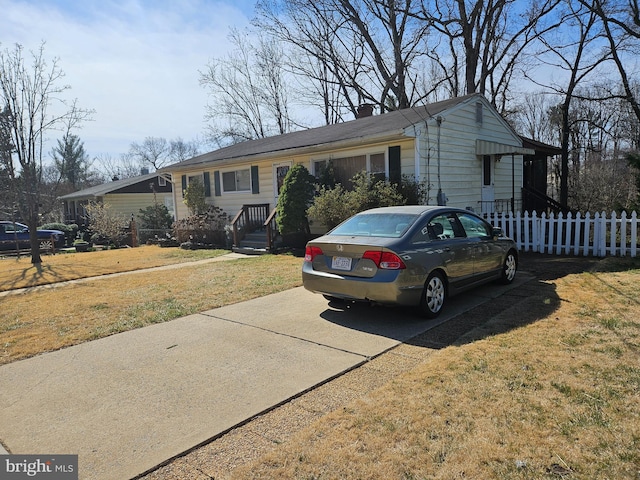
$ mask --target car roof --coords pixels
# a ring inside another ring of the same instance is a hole
[[[467,211],[459,208],[443,206],[425,205],[406,205],[402,206],[380,207],[367,210],[359,213],[366,214],[390,213],[401,214],[407,214],[420,215],[428,213],[434,213],[448,211],[460,211],[465,212]]]

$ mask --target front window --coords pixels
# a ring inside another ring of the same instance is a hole
[[[349,190],[352,186],[351,179],[357,174],[364,171],[375,176],[376,179],[383,180],[386,178],[386,157],[385,153],[374,153],[376,154],[360,155],[329,159],[331,160],[318,160],[313,162],[314,175],[325,184],[331,186],[334,184],[341,184]],[[325,178],[330,175],[332,179]]]
[[[222,172],[222,184],[223,192],[251,192],[251,174],[249,168],[241,170]]]
[[[188,185],[190,185],[195,182],[199,182],[203,185],[204,183],[203,178],[203,174],[198,174],[196,175],[192,175],[188,176]]]

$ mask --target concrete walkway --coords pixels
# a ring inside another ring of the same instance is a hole
[[[231,428],[363,363],[397,345],[530,279],[527,275],[519,274],[517,282],[508,287],[487,286],[473,291],[450,303],[440,319],[425,321],[401,309],[382,308],[339,310],[329,307],[322,296],[309,293],[302,287],[97,340],[6,365],[0,368],[0,440],[12,454],[79,454],[80,479],[123,479],[135,477],[176,456],[208,441]]]

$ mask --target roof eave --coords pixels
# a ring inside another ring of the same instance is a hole
[[[407,137],[404,128],[378,134],[342,140],[334,142],[328,142],[298,147],[259,153],[220,159],[203,159],[202,161],[185,165],[176,164],[172,166],[163,167],[162,171],[173,172],[183,172],[201,169],[206,165],[210,165],[223,166],[244,161],[248,162],[300,155],[317,153],[322,151],[356,147],[376,143],[381,143],[386,141],[401,140]]]

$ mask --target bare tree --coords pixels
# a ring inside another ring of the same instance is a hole
[[[529,47],[541,35],[556,28],[559,22],[552,14],[561,0],[547,0],[536,2],[523,2],[515,0],[474,0],[424,0],[421,18],[433,26],[439,36],[429,50],[429,55],[437,69],[441,71],[441,79],[447,86],[449,95],[454,96],[477,92],[485,95],[500,112],[504,113],[511,98],[511,82],[517,68],[523,68]]]
[[[620,75],[623,89],[623,97],[630,105],[637,119],[640,120],[640,103],[628,74],[623,56],[627,52],[632,59],[639,53],[640,29],[640,8],[637,0],[580,0],[581,4],[596,14],[602,23],[612,58]]]
[[[62,94],[71,87],[60,84],[64,75],[55,58],[49,67],[44,56],[44,42],[39,49],[31,53],[31,66],[23,56],[23,46],[17,45],[11,50],[7,49],[0,52],[0,104],[7,113],[13,149],[10,155],[3,158],[8,176],[11,194],[15,200],[21,215],[30,228],[31,262],[38,265],[41,261],[36,230],[39,222],[39,213],[43,167],[43,147],[47,132],[65,125],[74,126],[90,116],[93,112],[80,109],[75,101],[67,103],[62,100]]]
[[[207,106],[206,119],[210,122],[208,126],[210,140],[215,144],[222,145],[289,132],[292,128],[292,122],[289,111],[289,97],[286,79],[282,66],[283,53],[275,41],[259,38],[257,46],[252,45],[242,33],[233,29],[229,36],[235,50],[224,58],[211,59],[204,72],[200,72],[200,84],[209,91],[213,101]]]
[[[573,0],[564,0],[564,8],[559,17],[562,28],[539,37],[544,48],[538,53],[538,61],[544,63],[553,68],[566,72],[568,79],[561,85],[557,84],[544,86],[559,95],[562,99],[556,110],[560,126],[561,137],[560,142],[561,152],[559,202],[566,207],[569,203],[569,163],[572,127],[571,116],[571,106],[576,90],[582,84],[601,66],[610,58],[609,52],[597,47],[601,44],[603,37],[602,31],[598,25],[596,15]],[[542,85],[537,79],[527,76],[532,82]]]
[[[115,158],[108,154],[103,154],[97,155],[94,159],[94,164],[101,175],[103,181],[111,181],[138,176],[140,173],[140,167],[136,159],[129,153],[123,153],[119,158]]]
[[[199,151],[199,144],[195,141],[185,141],[179,137],[174,140],[168,140],[162,137],[146,137],[142,143],[133,142],[127,154],[122,155],[119,163],[120,171],[118,177],[122,178],[139,175],[142,170],[151,167],[155,170],[157,170],[172,163],[176,163],[198,155]]]
[[[194,141],[185,141],[179,137],[169,142],[169,147],[168,160],[172,163],[177,163],[191,158],[197,156],[200,152],[200,147],[198,142]]]
[[[358,106],[365,103],[375,104],[382,113],[390,109],[406,108],[424,100],[426,94],[418,89],[419,72],[423,69],[420,63],[426,49],[425,38],[429,25],[415,17],[420,9],[420,2],[415,0],[394,1],[390,0],[323,0],[312,2],[301,0],[282,0],[278,2],[261,1],[258,5],[259,18],[254,23],[261,29],[289,46],[296,56],[314,60],[291,64],[292,72],[308,78],[315,84],[314,91],[321,92],[324,103],[321,107],[326,120],[342,119],[342,108],[357,116]]]
[[[141,168],[151,166],[156,170],[168,163],[168,159],[170,148],[170,146],[166,139],[161,137],[146,137],[142,143],[133,142],[130,147],[129,154],[136,160]]]
[[[542,91],[533,92],[527,93],[522,97],[521,101],[516,104],[514,109],[515,113],[510,117],[511,121],[514,125],[516,131],[534,140],[553,145],[558,144],[560,140],[560,136],[550,120],[550,114],[553,107],[557,105],[558,101],[558,97],[548,92]]]

